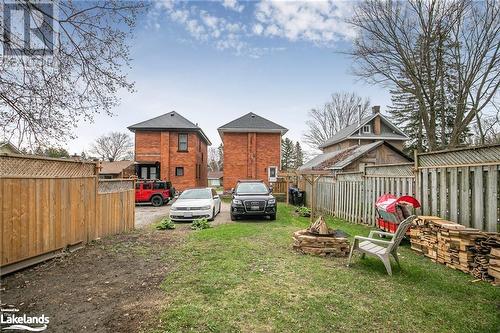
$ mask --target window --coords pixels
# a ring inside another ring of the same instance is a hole
[[[135,185],[135,189],[138,189],[136,190],[140,189],[140,185],[142,185],[140,183],[136,183]]]
[[[176,167],[175,171],[175,175],[178,176],[184,176],[184,168],[182,167]]]
[[[275,166],[270,166],[268,170],[268,180],[271,182],[276,182],[277,180],[277,167]]]
[[[144,183],[143,186],[143,190],[148,189],[152,189],[152,183]]]
[[[163,182],[155,182],[153,185],[153,189],[159,189],[164,190],[166,188],[166,184]]]
[[[362,129],[362,133],[371,133],[371,125],[364,125]]]
[[[180,133],[179,135],[178,133],[178,151],[188,151],[188,135],[184,133]]]
[[[156,167],[150,167],[150,174],[149,179],[157,179],[156,170],[157,170]]]
[[[148,167],[143,167],[145,166],[141,167],[141,171],[140,176],[141,179],[147,179],[148,177]]]

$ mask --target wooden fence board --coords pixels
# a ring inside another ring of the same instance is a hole
[[[483,219],[484,213],[483,208],[484,210],[483,201],[483,168],[479,166],[480,167],[474,167],[474,190],[472,199],[473,207],[473,227],[479,229],[483,229]]]
[[[431,169],[430,172],[431,186],[430,184],[431,189],[430,193],[431,199],[429,203],[430,207],[431,215],[436,216],[438,215],[437,204],[438,203],[437,196],[438,192],[437,175],[437,169]]]
[[[470,171],[468,167],[461,167],[461,173],[460,199],[460,214],[459,216],[460,220],[460,224],[469,227],[471,226],[470,219],[470,184],[469,186],[470,180]]]
[[[445,219],[449,218],[448,217],[448,198],[447,191],[448,187],[447,180],[447,175],[448,171],[446,168],[442,168],[444,169],[439,170],[439,180],[440,178],[439,187],[439,216]]]
[[[449,216],[452,221],[457,221],[458,219],[458,179],[457,168],[451,168],[449,176],[450,177],[449,192]]]
[[[487,193],[487,212],[486,210],[487,218],[486,231],[496,231],[497,227],[498,215],[498,166],[488,166],[487,184],[488,188]]]

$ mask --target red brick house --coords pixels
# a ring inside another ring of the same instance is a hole
[[[173,111],[165,114],[128,127],[128,129],[135,133],[135,150],[136,174],[141,179],[162,179],[171,181],[174,187],[179,190],[183,190],[187,188],[207,186],[207,146],[212,144],[200,127]]]
[[[275,123],[253,113],[249,113],[218,128],[219,133],[223,142],[224,152],[223,172],[224,182],[224,189],[227,190],[234,187],[238,179],[263,179],[268,185],[270,180],[276,177],[280,168],[281,154],[281,138],[287,131],[287,129]]]

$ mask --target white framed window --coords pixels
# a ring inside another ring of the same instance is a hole
[[[276,182],[277,180],[277,167],[275,166],[269,166],[268,170],[268,174],[269,182]]]
[[[362,128],[362,133],[370,133],[372,132],[371,127],[371,125],[364,125]]]

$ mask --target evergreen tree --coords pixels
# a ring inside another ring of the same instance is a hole
[[[299,142],[297,141],[295,145],[294,152],[294,169],[298,169],[299,167],[303,165],[304,161],[304,152],[303,154],[302,148]]]
[[[286,139],[282,139],[281,146],[281,166],[282,170],[288,170],[293,168],[294,166],[294,146],[293,141],[288,138],[284,138]]]

